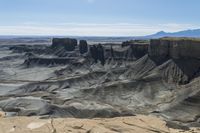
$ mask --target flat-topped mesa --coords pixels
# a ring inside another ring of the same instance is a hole
[[[74,51],[77,45],[77,40],[76,39],[66,38],[53,38],[52,43],[52,48],[57,49],[62,49],[63,48],[67,51]]]
[[[151,40],[148,52],[150,57],[155,57],[164,58],[162,59],[167,58],[177,59],[184,58],[200,58],[200,39],[190,38],[163,38],[159,39],[153,39]]]

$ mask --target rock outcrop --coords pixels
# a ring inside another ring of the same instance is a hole
[[[200,41],[199,39],[185,38],[163,38],[159,39],[152,39],[149,48],[149,56],[152,57],[170,58],[174,59],[187,58],[200,58]]]
[[[87,41],[83,40],[80,40],[79,45],[79,50],[81,54],[87,53],[88,51],[88,46]]]
[[[96,64],[99,60],[103,66],[105,63],[104,48],[101,44],[98,45],[97,46],[95,45],[91,46],[90,49],[90,53],[92,58],[93,58],[95,62]]]
[[[149,52],[148,51],[149,44],[134,44],[132,45],[131,46],[132,51],[133,55],[137,58],[140,58]]]
[[[186,84],[196,77],[199,76],[200,72],[200,41],[199,39],[187,38],[163,38],[159,39],[152,39],[150,44],[149,47],[148,53],[149,57],[157,63],[157,65],[161,65],[160,67],[161,71],[163,74],[163,78],[167,79],[167,80],[171,79],[175,82],[177,82],[181,84]]]
[[[94,60],[94,61],[96,64],[99,60],[103,66],[107,60],[110,59],[119,60],[124,61],[122,60],[129,61],[135,60],[139,58],[140,58],[146,54],[147,54],[148,50],[148,46],[149,46],[148,42],[144,41],[140,41],[136,40],[138,41],[130,41],[124,42],[120,45],[112,44],[105,44],[91,45],[89,48],[89,53]],[[54,38],[53,41],[52,48],[57,50],[53,51],[56,53],[55,55],[63,57],[67,56],[72,53],[66,53],[66,51],[75,51],[75,49],[77,45],[77,40],[73,39],[65,38]],[[82,54],[84,54],[88,52],[88,46],[87,41],[83,40],[80,40],[79,45],[79,52]]]
[[[106,50],[105,55],[106,59],[121,60],[128,60],[130,61],[136,58],[134,56],[133,53],[133,52],[130,46],[122,47],[124,48],[120,47],[115,47],[111,46],[111,47],[106,48],[105,52]]]
[[[63,48],[67,51],[74,51],[77,45],[77,40],[76,39],[64,38],[53,38],[52,43],[52,48],[57,49],[63,49]]]
[[[125,60],[132,61],[142,57],[143,56],[148,53],[148,48],[149,44],[147,43],[132,43],[132,41],[126,41],[128,42],[123,42],[120,48],[120,45],[117,46],[113,45],[109,46],[111,47],[106,47],[105,49],[105,53],[106,59],[110,59],[111,58],[115,60]]]

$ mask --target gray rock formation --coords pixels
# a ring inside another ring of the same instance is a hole
[[[88,46],[87,41],[83,40],[80,40],[79,45],[79,50],[81,54],[87,53],[88,51]]]
[[[168,58],[178,59],[183,58],[200,58],[200,40],[198,39],[179,38],[163,38],[161,39],[152,39],[149,48],[149,53],[150,57],[155,57]]]
[[[95,45],[91,46],[90,49],[90,53],[92,58],[93,58],[95,62],[96,64],[99,60],[103,66],[105,63],[104,51],[104,47],[100,44],[98,45],[97,46]]]
[[[66,38],[53,38],[52,43],[52,48],[57,49],[62,49],[63,48],[68,51],[74,51],[77,45],[77,40],[76,39]]]
[[[160,68],[163,74],[163,78],[168,80],[171,79],[175,82],[177,82],[181,84],[185,84],[189,83],[189,82],[200,74],[200,59],[199,61],[200,55],[200,40],[196,39],[188,38],[162,38],[160,39],[152,39],[150,44],[149,47],[148,53],[149,57],[157,63],[157,65],[161,65]]]
[[[140,44],[134,43],[136,44],[132,44],[131,47],[133,55],[137,58],[140,58],[149,52],[148,51],[149,44]]]
[[[127,60],[131,61],[132,59],[132,61],[140,58],[146,54],[148,53],[148,48],[149,44],[147,43],[140,43],[133,41],[126,41],[128,42],[123,42],[121,45],[121,47],[119,47],[120,45],[118,47],[114,45],[113,46],[111,45],[110,47],[106,47],[106,45],[104,45],[105,49],[105,55],[106,59],[110,59],[111,58],[115,60]]]

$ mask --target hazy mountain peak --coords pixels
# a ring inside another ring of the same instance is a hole
[[[200,36],[200,29],[192,29],[194,30],[188,29],[190,30],[186,30],[175,32],[173,32],[169,33],[164,31],[160,31],[154,34],[147,36],[144,37],[146,38],[156,38],[167,37],[165,36],[170,37],[190,37],[199,38]]]
[[[166,34],[166,32],[164,31],[161,31],[157,32],[157,34]]]

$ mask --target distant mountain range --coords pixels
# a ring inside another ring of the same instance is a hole
[[[189,37],[200,38],[200,29],[196,29],[192,30],[186,30],[177,32],[173,32],[173,33],[161,31],[155,34],[150,35],[141,37],[144,38],[155,38],[170,37]]]
[[[0,35],[0,40],[5,39],[15,39],[13,40],[19,39],[23,39],[27,40],[32,39],[50,39],[54,37],[66,37],[75,38],[79,40],[86,40],[91,43],[120,43],[124,41],[138,39],[152,39],[166,37],[187,37],[200,38],[200,29],[194,29],[192,30],[187,30],[176,32],[169,32],[161,31],[157,33],[151,35],[143,36],[123,36],[119,37],[103,36],[63,36],[65,35],[61,36],[39,36],[35,35],[31,36],[22,35],[18,36],[12,35],[14,36],[4,35],[5,36]]]

